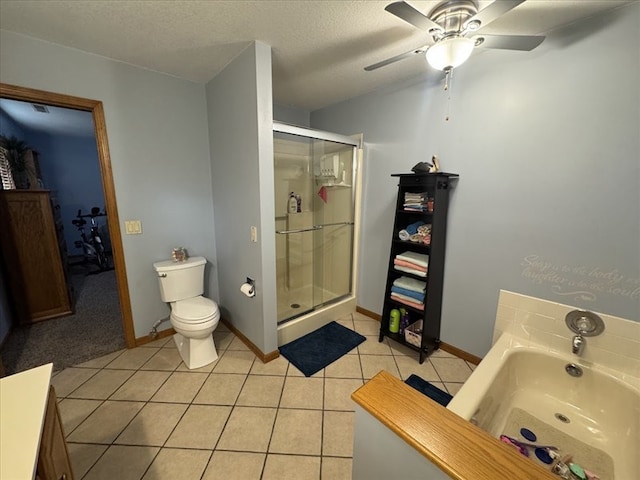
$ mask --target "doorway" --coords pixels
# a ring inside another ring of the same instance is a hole
[[[106,214],[107,225],[111,240],[112,260],[117,287],[114,293],[118,297],[125,347],[130,348],[135,347],[136,341],[134,332],[128,286],[115,193],[109,153],[104,112],[102,102],[94,100],[20,87],[0,83],[0,97],[8,99],[83,111],[91,113],[94,128],[97,153],[104,197],[104,206]]]

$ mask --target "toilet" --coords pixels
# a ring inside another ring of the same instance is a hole
[[[153,263],[153,266],[158,275],[161,297],[163,301],[169,303],[171,308],[170,321],[175,331],[174,340],[183,361],[189,369],[199,368],[214,362],[218,357],[212,334],[219,322],[220,313],[217,304],[210,299],[204,297],[204,271],[207,260],[203,257],[193,257],[181,262],[170,260]]]

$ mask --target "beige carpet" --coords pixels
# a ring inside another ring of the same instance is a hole
[[[614,480],[614,467],[612,458],[601,450],[592,447],[564,433],[531,415],[523,410],[515,407],[510,413],[504,428],[504,434],[517,440],[538,445],[552,445],[558,447],[559,453],[563,456],[569,454],[573,455],[573,462],[590,471],[597,474],[601,480]],[[537,437],[536,442],[530,442],[522,437],[519,433],[521,428],[526,428],[532,431]],[[531,454],[530,459],[547,468],[550,468],[536,457],[533,449],[529,449]]]

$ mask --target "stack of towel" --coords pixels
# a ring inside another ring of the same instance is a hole
[[[426,282],[404,276],[402,276],[393,282],[391,290],[391,299],[393,300],[420,310],[424,310],[424,304],[426,289]]]
[[[429,257],[427,254],[423,254],[407,251],[397,255],[394,259],[394,269],[400,271],[413,274],[422,277],[426,277]]]
[[[403,203],[404,210],[408,211],[427,212],[427,204],[428,194],[427,192],[417,193],[409,192],[405,192],[404,197],[404,205]]]
[[[419,221],[409,225],[404,229],[399,231],[398,235],[400,239],[404,241],[408,241],[430,245],[431,239],[431,224],[426,224],[421,221]]]

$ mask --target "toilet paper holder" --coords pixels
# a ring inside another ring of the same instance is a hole
[[[255,280],[249,277],[246,277],[246,282],[241,285],[240,290],[242,293],[248,297],[254,297],[255,295]]]

